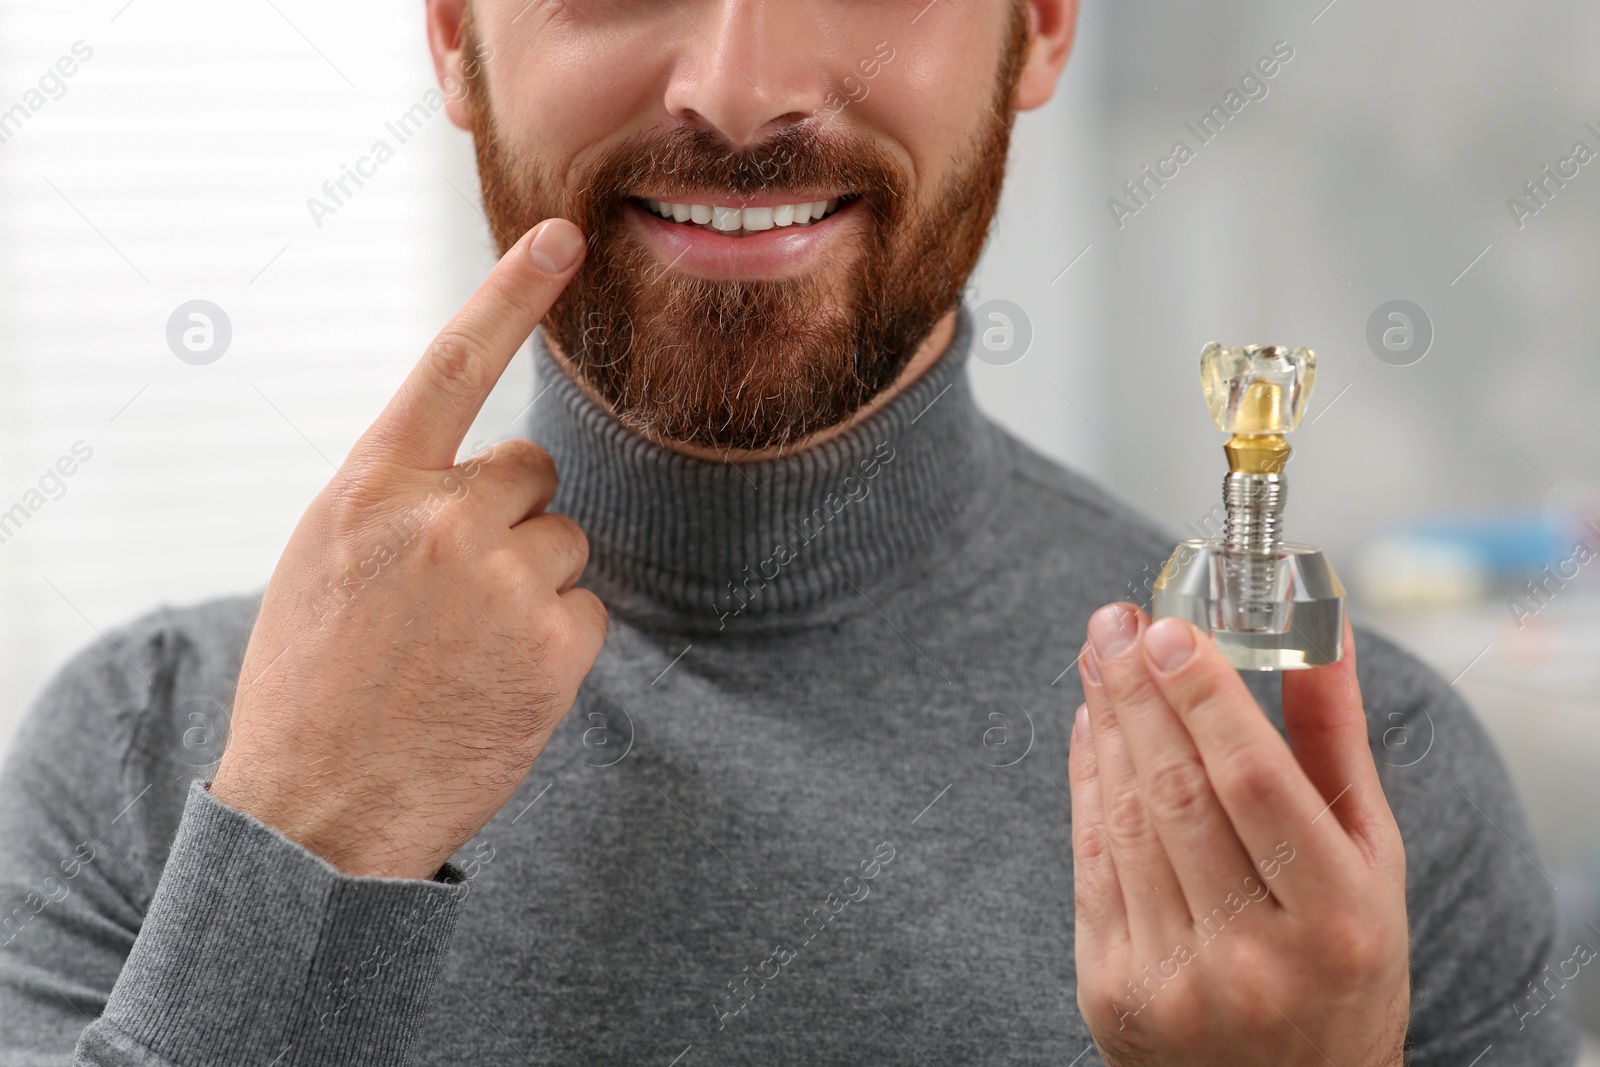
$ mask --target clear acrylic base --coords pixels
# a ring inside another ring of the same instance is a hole
[[[1247,555],[1229,547],[1221,539],[1180,541],[1153,586],[1152,618],[1179,616],[1208,632],[1233,665],[1241,669],[1270,671],[1308,668],[1338,662],[1342,653],[1345,590],[1321,550],[1312,546],[1280,542],[1270,556]]]

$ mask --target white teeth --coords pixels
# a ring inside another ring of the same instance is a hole
[[[821,201],[759,207],[738,208],[710,205],[676,203],[652,199],[645,200],[651,211],[664,218],[680,223],[692,223],[713,228],[724,233],[755,233],[778,227],[803,226],[822,219],[837,210],[841,203],[840,197]]]

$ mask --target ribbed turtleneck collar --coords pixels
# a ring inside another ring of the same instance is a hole
[[[978,519],[997,476],[998,430],[977,409],[965,369],[973,336],[970,312],[962,306],[948,350],[911,387],[847,432],[816,446],[775,459],[739,464],[694,458],[662,448],[630,430],[590,399],[553,360],[540,329],[532,339],[539,401],[531,409],[527,436],[550,451],[558,472],[558,491],[549,509],[573,517],[589,537],[591,556],[584,580],[612,609],[645,624],[653,620],[696,631],[759,627],[813,619],[848,599],[856,607],[881,576],[913,560],[954,529]]]

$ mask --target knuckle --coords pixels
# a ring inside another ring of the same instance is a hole
[[[459,325],[451,325],[435,337],[425,352],[425,359],[434,383],[457,397],[469,397],[479,395],[486,383],[488,368],[480,352],[480,345],[474,337]]]
[[[1202,1035],[1210,1028],[1212,1021],[1207,1010],[1206,997],[1201,985],[1194,975],[1183,974],[1175,981],[1171,981],[1163,993],[1169,994],[1168,1003],[1178,1047],[1195,1047],[1202,1039]]]
[[[562,666],[576,657],[576,652],[583,646],[583,634],[578,620],[573,612],[555,606],[547,612],[542,624],[539,648],[541,657]]]
[[[419,525],[418,538],[423,560],[430,564],[437,564],[471,555],[479,548],[479,536],[474,526],[454,509],[443,508],[425,517]]]
[[[1213,793],[1210,780],[1203,766],[1196,759],[1180,758],[1157,766],[1150,772],[1145,789],[1149,806],[1157,817],[1184,823],[1198,821],[1209,812],[1208,800]]]
[[[591,603],[593,625],[600,637],[600,644],[603,644],[609,633],[609,627],[610,623],[608,610],[600,599],[592,594],[588,594],[586,600]]]
[[[587,566],[590,548],[587,536],[577,522],[564,514],[550,513],[542,517],[549,520],[551,546],[575,571],[580,572]]]
[[[1162,1046],[1173,1048],[1203,1047],[1207,1032],[1212,1024],[1204,996],[1190,976],[1179,973],[1169,979],[1157,990],[1146,988],[1146,992],[1159,992],[1159,999],[1152,1002],[1151,1026],[1159,1034]],[[1145,983],[1150,979],[1140,976]]]
[[[324,491],[326,501],[335,513],[362,517],[386,508],[392,503],[397,488],[386,475],[380,466],[372,462],[352,460],[346,463],[330,481]]]
[[[563,595],[562,600],[570,607],[577,635],[584,640],[585,648],[592,640],[596,651],[609,632],[609,613],[601,600],[588,590],[574,589]],[[596,635],[600,639],[594,642]]]
[[[1076,999],[1080,1014],[1094,1027],[1104,1003],[1103,988],[1105,984],[1099,976],[1098,971],[1083,966],[1084,961],[1080,960],[1077,973]]]
[[[1366,917],[1353,914],[1343,914],[1328,920],[1323,929],[1323,959],[1336,975],[1350,982],[1360,982],[1380,974],[1391,958],[1391,944],[1386,932],[1376,923],[1369,921]]]
[[[387,497],[378,491],[371,479],[341,475],[327,485],[322,493],[321,502],[331,532],[337,535],[378,513],[387,503]]]
[[[1223,773],[1218,789],[1243,805],[1260,807],[1278,801],[1287,793],[1289,784],[1284,768],[1276,761],[1258,753],[1242,752],[1223,762],[1230,769]]]
[[[515,546],[504,541],[496,541],[489,546],[482,556],[481,565],[484,577],[495,587],[509,590],[514,594],[514,603],[525,604],[529,596],[535,596],[539,593],[528,580],[529,568]]]
[[[563,677],[582,677],[591,668],[609,629],[609,616],[602,602],[588,590],[575,589],[557,595],[552,605],[541,650]]]
[[[1240,980],[1224,982],[1222,992],[1223,1008],[1232,1028],[1241,1034],[1250,1035],[1269,1033],[1281,1027],[1283,1018],[1263,994],[1263,990],[1270,988],[1258,971],[1246,981],[1244,972],[1240,972]]]
[[[1086,817],[1074,817],[1072,826],[1074,851],[1080,863],[1088,864],[1106,862],[1110,857],[1110,847],[1105,834]]]
[[[549,526],[552,539],[574,547],[581,545],[587,549],[587,536],[580,525],[568,515],[557,512],[544,513],[540,520]]]
[[[1136,786],[1119,790],[1106,807],[1105,818],[1107,829],[1113,837],[1123,840],[1140,840],[1147,836],[1150,830],[1149,813],[1140,790]]]
[[[1127,991],[1117,987],[1116,983],[1106,974],[1097,973],[1087,977],[1080,974],[1077,1000],[1080,1012],[1097,1035],[1116,1031],[1123,1010],[1118,1005],[1119,998],[1127,997]]]
[[[519,467],[535,467],[548,466],[553,470],[554,464],[548,452],[541,446],[526,438],[510,437],[496,442],[483,452],[488,461],[504,462]]]
[[[1125,967],[1100,978],[1091,989],[1086,1006],[1080,989],[1080,1005],[1096,1039],[1102,1047],[1108,1063],[1150,1063],[1162,1058],[1165,1050],[1195,1047],[1204,1043],[1210,1021],[1202,993],[1182,973],[1168,973],[1158,964],[1135,971]]]
[[[1263,991],[1280,990],[1279,995],[1273,999],[1292,1012],[1294,1008],[1284,1000],[1284,986],[1277,974],[1279,966],[1276,962],[1277,949],[1270,942],[1256,936],[1253,931],[1241,931],[1231,934],[1224,958],[1225,966],[1221,971],[1228,977],[1216,984],[1213,994],[1216,1008],[1240,1034],[1254,1034],[1281,1025],[1282,1018],[1270,1002],[1263,997]]]

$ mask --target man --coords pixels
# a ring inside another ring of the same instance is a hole
[[[1074,36],[1071,0],[974,2],[428,0],[429,31],[440,79],[470,87],[449,113],[475,136],[487,212],[504,258],[423,358],[303,517],[263,595],[157,612],[73,659],[34,707],[0,782],[9,940],[0,956],[4,1062],[110,1064],[668,1063],[1435,1064],[1569,1062],[1574,1039],[1551,975],[1552,907],[1515,800],[1486,738],[1447,685],[1392,646],[1363,632],[1332,668],[1244,682],[1201,633],[1110,600],[1172,543],[1090,484],[1031,452],[978,413],[963,372],[974,327],[958,300],[996,207],[1013,113],[1047,101]],[[539,322],[531,435],[456,458],[485,393]],[[1401,767],[1384,738],[1428,729],[1428,755]],[[208,732],[228,717],[220,759]]]

